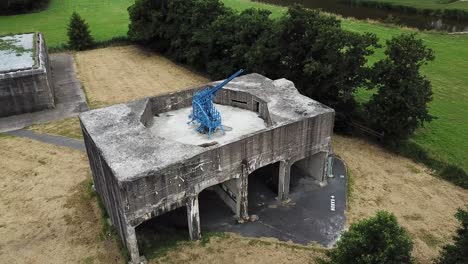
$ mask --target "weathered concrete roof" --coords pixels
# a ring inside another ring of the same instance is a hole
[[[206,151],[208,148],[185,144],[175,141],[165,139],[153,132],[139,121],[149,101],[148,98],[82,113],[80,117],[81,121],[117,178],[121,182],[148,175],[171,164],[182,162],[186,159]],[[270,129],[300,120],[325,113],[333,112],[333,110],[311,99],[299,94],[293,83],[285,79],[273,81],[259,74],[249,74],[237,78],[223,88],[247,92],[267,102],[268,108],[273,125],[265,129]]]
[[[13,71],[15,70],[32,68],[35,63],[34,57],[35,51],[36,46],[34,42],[35,33],[28,33],[26,34],[22,34],[6,36],[0,37],[0,72],[5,71]]]

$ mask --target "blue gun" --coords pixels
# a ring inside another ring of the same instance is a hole
[[[192,100],[192,111],[189,116],[190,120],[189,123],[197,122],[200,126],[196,130],[201,133],[208,133],[208,138],[211,139],[211,134],[215,132],[219,128],[224,134],[224,129],[221,122],[221,115],[218,110],[214,107],[213,102],[214,97],[218,91],[224,87],[228,83],[241,74],[245,70],[241,69],[218,85],[214,87],[207,87],[195,93]]]

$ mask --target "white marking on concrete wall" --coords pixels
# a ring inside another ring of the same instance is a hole
[[[336,208],[335,201],[335,197],[336,196],[332,195],[330,201],[330,207],[331,211],[332,211],[334,212]]]

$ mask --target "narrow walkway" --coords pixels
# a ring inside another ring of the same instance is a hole
[[[68,147],[76,150],[85,151],[85,146],[83,140],[74,139],[61,136],[52,135],[48,134],[41,134],[30,130],[26,130],[22,129],[24,130],[19,130],[7,132],[5,133],[7,134],[19,137],[23,137],[33,139],[42,142],[59,146]]]
[[[68,117],[77,116],[80,112],[87,111],[88,107],[85,95],[77,78],[74,67],[74,60],[72,54],[62,53],[52,54],[51,53],[50,58],[52,69],[52,79],[54,86],[56,103],[55,108],[36,112],[23,114],[0,118],[0,132],[5,132],[17,130],[24,128],[33,124],[43,123]]]

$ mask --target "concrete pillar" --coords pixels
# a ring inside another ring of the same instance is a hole
[[[142,262],[140,258],[137,241],[135,230],[135,227],[131,226],[127,226],[126,231],[126,240],[127,248],[130,254],[131,259],[130,263],[135,264],[139,264]]]
[[[279,165],[279,171],[278,192],[278,198],[280,201],[284,201],[288,199],[289,195],[290,185],[290,166],[289,162],[283,161],[281,161]]]
[[[196,196],[190,197],[188,198],[186,208],[187,206],[187,212],[188,224],[190,239],[193,240],[197,240],[201,238],[200,222],[199,211],[198,195]]]
[[[248,210],[248,171],[245,165],[243,167],[242,173],[239,179],[236,179],[237,188],[238,192],[236,203],[236,216],[239,221],[241,221],[249,219]]]
[[[328,155],[327,166],[327,171],[326,175],[331,178],[334,177],[333,172],[333,159],[334,159],[333,155],[328,154],[330,155]]]

